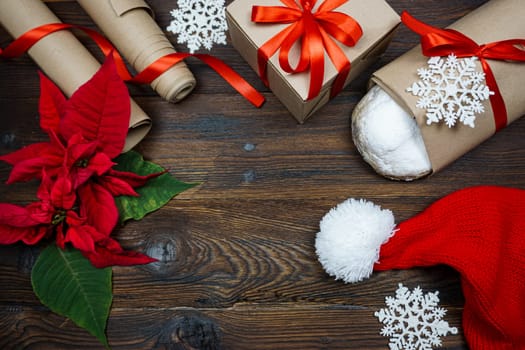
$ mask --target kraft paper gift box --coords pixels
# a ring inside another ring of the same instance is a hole
[[[349,0],[333,10],[348,15],[358,22],[362,30],[362,35],[354,46],[347,46],[334,40],[341,49],[351,64],[351,69],[344,83],[345,86],[374,62],[386,49],[400,21],[398,14],[383,0]],[[279,62],[279,51],[267,61],[267,79],[269,87],[272,91],[298,121],[302,123],[330,100],[331,96],[331,89],[338,72],[325,52],[322,87],[318,95],[309,100],[310,72],[288,73],[281,68]],[[235,0],[226,9],[226,15],[232,44],[252,68],[258,73],[258,49],[286,27],[290,24],[256,23],[251,21],[252,6],[285,6],[278,0]],[[301,49],[295,45],[290,51],[290,63],[294,67]],[[312,12],[324,1],[318,0]]]
[[[452,128],[447,127],[443,122],[427,125],[426,110],[417,107],[419,97],[406,91],[418,79],[417,68],[426,67],[429,57],[423,56],[421,44],[372,74],[371,82],[380,86],[402,107],[415,119],[420,129],[429,159],[434,173],[442,169],[493,135],[498,130],[525,115],[525,96],[523,92],[523,86],[525,82],[525,62],[521,61],[525,55],[523,44],[516,44],[514,50],[510,50],[514,55],[522,57],[512,59],[513,54],[508,54],[500,59],[487,58],[486,61],[495,78],[496,86],[489,87],[493,90],[498,87],[506,110],[506,120],[497,128],[496,117],[503,112],[495,113],[489,100],[483,101],[484,112],[478,115],[475,120],[475,127],[470,127],[459,122]],[[524,42],[525,38],[525,2],[521,0],[491,0],[452,24],[449,28],[455,30],[471,39],[478,45],[491,43],[487,47],[510,40]],[[483,72],[480,58],[476,62],[476,71]],[[503,56],[505,51],[509,51],[509,46],[504,49],[498,49]]]

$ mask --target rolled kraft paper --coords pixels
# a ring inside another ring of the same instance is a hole
[[[133,67],[138,73],[159,58],[168,54],[176,53],[173,46],[151,16],[151,10],[143,0],[76,0],[83,8],[106,36]],[[192,91],[196,84],[195,78],[184,62],[179,62],[166,71],[151,83],[152,88],[156,90],[159,95],[170,102],[177,102],[184,98]]]
[[[416,108],[418,98],[405,90],[418,80],[417,68],[427,66],[428,57],[422,55],[420,45],[382,68],[373,74],[371,81],[379,86],[410,116],[415,119],[421,133],[431,166],[428,172],[437,172],[493,135],[495,131],[493,112],[489,100],[483,102],[485,113],[477,114],[474,128],[458,123],[450,129],[443,123],[426,125],[425,109]],[[523,0],[492,0],[467,15],[450,26],[471,38],[479,44],[518,38],[525,38],[525,8]],[[506,106],[508,115],[508,124],[525,114],[525,101],[522,87],[525,80],[525,64],[521,63],[487,59],[494,74]],[[402,179],[412,179],[425,175],[425,172],[409,172],[405,174],[386,174],[387,177]],[[367,116],[360,116],[354,109],[352,125],[356,124],[356,119],[366,120]],[[370,158],[376,156],[374,149],[365,150]],[[355,142],[364,136],[353,131]],[[385,175],[383,169],[378,169],[371,164],[380,174]],[[477,60],[477,71],[482,72],[481,66]],[[363,145],[355,145],[359,147],[367,148]]]
[[[40,40],[29,49],[28,54],[36,62],[49,78],[53,80],[67,96],[71,96],[79,87],[90,79],[100,68],[100,64],[73,34],[68,31],[60,31],[48,35]],[[35,27],[50,23],[59,23],[60,21],[41,0],[0,0],[0,24],[15,38]],[[130,127],[123,152],[131,149],[146,136],[151,127],[151,120],[143,110],[131,99],[131,106]]]

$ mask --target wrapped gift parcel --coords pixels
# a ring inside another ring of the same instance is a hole
[[[383,0],[322,0],[316,1],[294,0],[235,0],[225,9],[232,44],[297,120],[301,124],[316,111],[325,104],[352,80],[371,64],[384,52],[400,22],[398,14]]]
[[[491,0],[445,29],[436,28],[419,21],[407,13],[402,13],[402,22],[421,36],[421,44],[373,74],[371,81],[375,85],[354,109],[352,117],[352,131],[354,142],[365,160],[381,175],[393,179],[412,180],[437,172],[512,122],[525,114],[525,99],[522,91],[525,77],[525,7],[522,0]]]

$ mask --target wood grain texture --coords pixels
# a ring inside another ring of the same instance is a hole
[[[130,92],[138,103],[153,119],[153,129],[137,148],[146,158],[165,167],[178,179],[201,184],[179,196],[140,222],[130,222],[115,231],[115,237],[127,248],[145,252],[159,259],[158,263],[143,267],[114,267],[114,301],[107,332],[113,349],[388,349],[388,339],[379,335],[381,325],[373,315],[401,283],[412,288],[419,285],[426,291],[439,290],[442,305],[450,310],[445,319],[461,330],[462,297],[458,273],[445,266],[378,273],[362,283],[347,285],[328,277],[316,260],[314,242],[320,218],[332,207],[348,197],[366,198],[392,210],[398,221],[410,218],[439,198],[457,189],[480,184],[492,184],[525,188],[525,117],[517,121],[434,176],[410,183],[394,182],[380,177],[361,159],[350,138],[349,115],[365,91],[368,78],[374,70],[391,61],[418,43],[418,37],[402,26],[387,51],[379,60],[303,125],[297,123],[230,45],[216,47],[212,52],[231,66],[264,94],[267,100],[262,109],[255,109],[222,80],[216,73],[197,60],[187,60],[199,84],[188,98],[176,105],[163,101],[147,86],[130,86]],[[40,304],[31,289],[30,272],[39,250],[19,244],[0,248],[0,349],[103,349],[94,338],[67,319],[54,314]],[[27,57],[0,62],[0,155],[46,138],[38,128],[38,78],[36,65]],[[406,10],[433,25],[446,26],[486,1],[480,0],[444,1],[440,0],[387,0],[396,11]],[[75,1],[45,1],[63,21],[96,28]],[[37,184],[0,185],[0,201],[24,204],[33,200]],[[170,20],[169,10],[176,6],[176,2],[149,0],[160,26],[165,29]],[[461,333],[443,339],[445,349],[467,349]],[[0,163],[0,182],[6,180],[11,167]],[[5,47],[12,39],[0,28],[0,46]],[[86,37],[79,37],[96,56],[98,50]],[[177,49],[185,52],[185,47],[176,44]]]

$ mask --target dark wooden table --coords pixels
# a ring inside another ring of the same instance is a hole
[[[373,314],[384,305],[385,296],[392,295],[400,282],[412,289],[419,285],[426,291],[439,291],[442,305],[449,310],[445,320],[460,329],[459,335],[444,337],[444,347],[448,349],[466,349],[460,326],[463,298],[457,272],[445,266],[378,273],[363,283],[346,285],[327,276],[316,259],[314,241],[320,219],[330,208],[348,197],[363,197],[393,210],[398,221],[411,217],[445,194],[471,185],[494,184],[525,188],[525,117],[516,122],[432,177],[410,183],[394,182],[380,177],[364,162],[351,141],[349,123],[350,113],[365,91],[367,79],[374,70],[391,61],[418,43],[416,35],[401,27],[385,55],[304,125],[298,125],[272,93],[267,90],[254,73],[231,46],[216,46],[211,53],[224,60],[262,92],[267,100],[262,109],[255,109],[205,65],[195,60],[187,61],[198,81],[198,86],[188,98],[176,105],[163,101],[147,86],[130,86],[131,95],[154,120],[153,129],[137,148],[146,158],[165,167],[178,179],[202,184],[178,196],[161,209],[139,222],[131,222],[116,231],[116,238],[127,248],[154,253],[162,262],[153,267],[114,267],[114,299],[107,330],[109,342],[116,349],[387,349],[388,339],[379,335],[381,325]],[[97,340],[71,322],[42,306],[32,292],[30,272],[39,248],[14,245],[0,248],[0,349],[102,349]],[[38,90],[37,66],[26,56],[20,59],[0,62],[0,154],[5,154],[25,145],[47,139],[37,126]],[[485,0],[387,0],[396,11],[409,10],[419,18],[438,26],[445,26],[482,4]],[[48,1],[49,7],[65,22],[95,27],[75,1]],[[36,184],[2,185],[0,189],[0,200],[21,205],[33,200]],[[150,0],[159,24],[165,29],[171,18],[169,11],[177,6],[175,1]],[[11,167],[0,164],[0,181],[5,182]],[[4,48],[11,38],[1,29],[0,43]],[[187,48],[176,45],[183,52]]]

